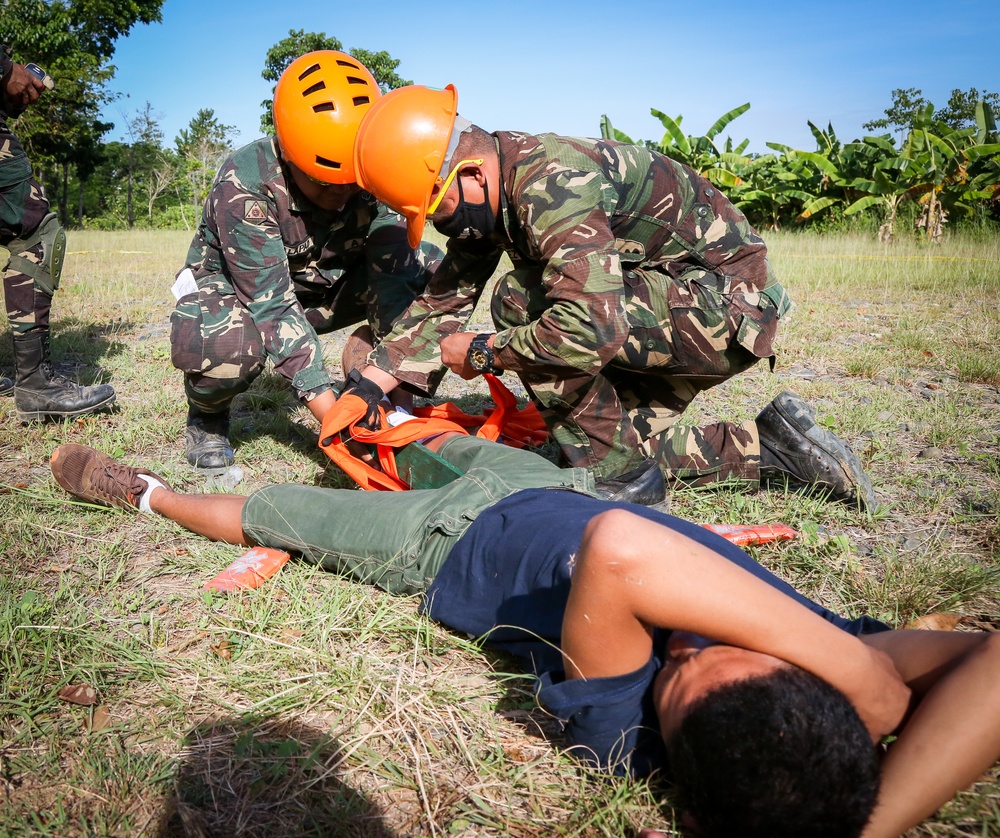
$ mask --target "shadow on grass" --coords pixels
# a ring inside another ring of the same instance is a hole
[[[308,458],[322,468],[332,465],[328,459],[318,447],[318,429],[315,423],[297,421],[292,417],[299,405],[295,392],[284,378],[270,371],[265,371],[251,384],[250,388],[236,397],[231,408],[231,422],[230,439],[239,460],[239,448],[260,438],[267,437],[295,452]]]
[[[51,327],[50,347],[51,361],[56,372],[75,382],[86,386],[103,383],[112,383],[109,375],[101,366],[102,359],[110,358],[122,353],[125,347],[121,339],[115,337],[116,334],[129,333],[136,328],[136,324],[119,320],[102,324],[83,322],[71,317],[54,322]],[[0,335],[0,369],[12,370],[14,366],[13,347],[10,332],[5,329]]]
[[[259,836],[267,838],[306,836],[329,836],[335,838],[393,838],[396,834],[385,825],[382,811],[363,794],[338,779],[342,752],[336,739],[325,732],[293,719],[243,717],[224,719],[190,730],[183,743],[182,759],[174,777],[173,794],[158,830],[152,833],[159,838],[179,838],[183,836]]]

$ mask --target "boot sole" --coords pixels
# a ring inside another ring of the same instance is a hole
[[[773,404],[775,411],[785,423],[794,428],[830,456],[840,465],[848,479],[853,484],[855,497],[851,499],[865,509],[874,510],[877,506],[877,498],[869,477],[864,470],[858,457],[848,445],[812,419],[813,425],[808,430],[804,430],[798,420],[797,413],[789,409],[787,403],[779,398]]]
[[[17,410],[17,416],[20,421],[25,424],[33,422],[44,421],[48,419],[63,420],[93,413],[99,412],[115,404],[116,400],[116,393],[99,403],[77,411],[25,411]]]

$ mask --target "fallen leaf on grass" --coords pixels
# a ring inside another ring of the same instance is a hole
[[[961,619],[961,615],[947,612],[938,612],[916,618],[907,623],[903,628],[910,629],[929,630],[950,631],[955,629]]]
[[[539,750],[536,746],[519,743],[504,743],[503,748],[505,756],[513,762],[522,764],[531,762],[539,757]]]
[[[304,633],[302,630],[288,628],[284,628],[280,634],[279,639],[287,643],[292,643],[302,637]]]
[[[86,706],[91,706],[97,703],[97,693],[96,689],[88,685],[68,685],[60,690],[59,697],[65,701],[76,704]]]
[[[231,645],[228,640],[223,640],[216,644],[210,644],[210,650],[224,660],[230,660],[232,655],[232,650]]]
[[[104,705],[100,705],[94,709],[89,721],[88,730],[93,733],[100,731],[110,726],[112,722],[111,714],[108,708]]]
[[[45,572],[51,572],[60,573],[68,571],[73,569],[73,565],[68,564],[66,565],[50,565],[45,568]]]

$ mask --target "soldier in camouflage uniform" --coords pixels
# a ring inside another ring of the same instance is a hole
[[[753,421],[686,426],[677,422],[696,395],[767,358],[773,369],[776,326],[791,304],[769,265],[764,242],[727,198],[695,171],[646,148],[616,142],[508,132],[487,133],[457,115],[457,92],[416,86],[391,92],[371,109],[360,127],[354,156],[359,183],[408,217],[411,244],[420,239],[426,217],[449,238],[447,255],[428,288],[374,351],[363,374],[384,389],[394,381],[414,383],[404,365],[443,363],[466,378],[488,371],[511,370],[519,376],[544,417],[568,464],[589,468],[609,496],[649,503],[663,497],[662,473],[668,483],[703,486],[732,480],[757,485],[776,479],[823,490],[839,499],[872,504],[871,486],[855,455],[838,438],[816,425],[812,409],[791,393],[783,393]],[[461,330],[504,252],[515,265],[494,287],[491,310],[498,334],[478,336]]]
[[[331,376],[325,365],[318,335],[368,320],[371,332],[359,332],[359,340],[376,341],[388,331],[393,321],[422,290],[441,255],[435,247],[409,248],[404,220],[354,183],[351,153],[359,115],[380,93],[373,76],[353,58],[336,51],[319,51],[300,57],[284,72],[275,91],[274,110],[277,137],[258,140],[234,152],[222,165],[204,207],[204,214],[175,287],[179,298],[172,316],[172,361],[184,374],[189,413],[186,431],[187,459],[202,469],[226,467],[235,461],[229,438],[229,407],[234,397],[248,388],[269,359],[319,420],[335,400]]]
[[[116,394],[110,384],[82,387],[55,373],[50,365],[49,322],[52,297],[59,284],[66,243],[65,233],[33,175],[26,153],[8,123],[37,100],[46,87],[42,79],[11,58],[11,49],[6,45],[0,45],[0,247],[0,268],[3,272],[4,297],[13,340],[16,371],[14,380],[0,376],[0,395],[13,395],[18,416],[24,422],[66,418],[95,412],[114,404]]]

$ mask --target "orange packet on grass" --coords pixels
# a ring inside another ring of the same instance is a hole
[[[790,540],[796,538],[798,533],[790,527],[782,524],[754,525],[702,524],[701,526],[719,535],[738,546],[757,545],[778,541]]]
[[[277,549],[262,547],[255,547],[250,549],[234,561],[214,578],[203,586],[203,589],[210,589],[222,592],[230,592],[238,590],[256,588],[275,575],[290,558],[289,553]]]

